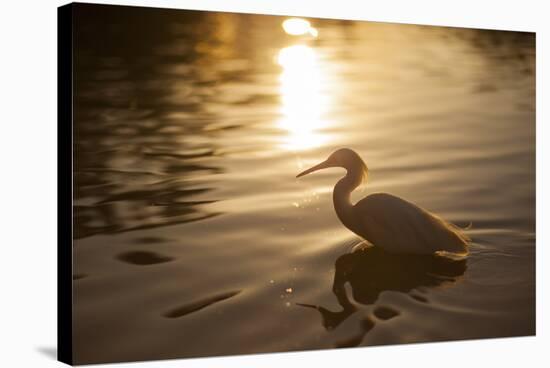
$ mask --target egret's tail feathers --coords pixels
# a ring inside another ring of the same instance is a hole
[[[437,215],[431,214],[436,221],[444,228],[444,235],[442,239],[442,243],[437,246],[443,248],[437,251],[442,251],[454,253],[461,256],[467,255],[469,251],[468,249],[471,241],[470,237],[463,232],[471,227],[471,223],[464,229],[452,223],[446,221]]]
[[[451,223],[446,223],[448,229],[456,236],[456,240],[448,250],[460,255],[464,255],[468,254],[469,250],[469,245],[471,241],[470,237],[463,232],[470,228],[472,223],[467,227],[463,229]]]

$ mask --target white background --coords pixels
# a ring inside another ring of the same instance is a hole
[[[56,0],[18,1],[4,0],[0,6],[0,245],[0,367],[55,367],[64,365],[55,360],[56,348],[56,72],[56,7],[65,3]],[[529,337],[350,349],[299,353],[266,354],[225,358],[210,358],[123,364],[116,367],[264,367],[299,366],[331,367],[338,365],[429,367],[541,367],[550,364],[549,320],[544,313],[548,310],[548,272],[543,265],[548,262],[548,218],[544,216],[549,204],[545,189],[549,187],[548,176],[543,166],[548,165],[548,117],[549,85],[549,11],[545,9],[545,1],[481,1],[404,0],[400,1],[320,0],[217,0],[139,1],[92,1],[100,3],[130,4],[177,8],[235,11],[398,22],[531,31],[537,31],[537,319],[537,337]]]

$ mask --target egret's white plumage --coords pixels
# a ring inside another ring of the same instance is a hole
[[[333,192],[333,201],[338,218],[346,227],[372,244],[392,253],[431,254],[441,251],[459,254],[466,254],[468,250],[469,239],[460,228],[427,211],[412,203],[387,193],[377,193],[371,194],[353,205],[350,198],[352,191],[356,188],[366,179],[367,167],[358,154],[349,149],[339,149],[330,155],[327,160],[297,175],[299,177],[321,169],[332,167],[341,167],[346,169],[347,173],[336,185]]]

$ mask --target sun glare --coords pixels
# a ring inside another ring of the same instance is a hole
[[[310,22],[304,19],[298,18],[291,18],[284,21],[282,25],[283,29],[287,34],[296,36],[309,34],[314,37],[317,37],[318,33],[316,29],[311,26]]]

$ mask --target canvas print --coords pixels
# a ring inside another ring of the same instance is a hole
[[[73,111],[70,124],[58,127],[71,141],[72,171],[60,173],[72,181],[70,249],[60,247],[70,269],[70,287],[59,291],[73,298],[64,316],[72,337],[65,342],[73,363],[82,364],[313,350],[535,335],[535,33],[428,26],[331,19],[84,4],[68,5],[70,28],[60,28],[60,37],[69,34],[71,63],[59,68],[72,87],[70,100],[60,101]]]

